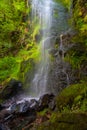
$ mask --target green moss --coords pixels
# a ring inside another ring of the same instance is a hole
[[[47,113],[45,112],[48,112],[48,109],[44,109],[43,111],[38,112],[38,115],[43,116]]]
[[[55,0],[56,2],[60,2],[61,3],[69,10],[70,10],[71,4],[71,0]]]
[[[65,61],[69,62],[72,66],[73,69],[79,69],[80,70],[82,65],[84,64],[84,60],[86,63],[87,59],[86,56],[87,58],[87,47],[86,47],[84,43],[83,45],[83,38],[80,37],[80,33],[78,36],[77,34],[74,38],[73,36],[72,42],[75,43],[73,47],[68,51],[66,56],[65,57]]]
[[[87,7],[83,5],[86,5],[87,3],[86,1],[79,0],[78,2],[77,0],[74,8],[73,11],[73,18],[75,23],[75,27],[79,32],[81,38],[83,38],[83,44],[85,43],[86,44],[84,41],[85,40],[84,37],[85,36],[87,35],[87,14],[86,13]]]
[[[19,70],[20,67],[18,62],[17,62],[16,58],[11,56],[6,56],[8,57],[1,58],[0,61],[0,83],[2,83],[2,81],[6,80],[4,79],[8,79],[12,77],[18,78],[17,77]]]
[[[87,11],[87,6],[84,5],[87,5],[87,2],[85,1],[79,0],[79,1],[77,0],[72,2],[74,3],[73,13],[73,17],[72,18],[74,22],[74,29],[75,29],[77,33],[72,39],[72,42],[76,45],[74,46],[78,46],[76,47],[77,48],[73,47],[70,49],[68,54],[66,55],[65,60],[69,62],[72,66],[74,69],[79,69],[79,73],[81,69],[81,67],[84,63],[84,61],[87,61],[87,57],[86,59],[87,55],[87,16],[86,9]]]
[[[85,98],[87,98],[87,83],[80,83],[82,84],[77,84],[71,85],[71,86],[66,88],[61,92],[57,98],[56,97],[58,111],[65,111],[65,109],[68,111],[73,111],[77,108],[80,110],[82,110],[81,107],[83,103]]]
[[[69,113],[65,114],[57,114],[55,115],[56,117],[54,121],[55,122],[48,121],[50,122],[46,122],[36,128],[36,130],[86,130],[87,126],[87,122],[86,124],[87,120],[87,114],[83,113]]]

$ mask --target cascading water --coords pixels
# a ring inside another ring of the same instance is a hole
[[[67,19],[68,19],[67,11],[65,9],[61,4],[57,3],[56,3],[52,0],[32,0],[31,5],[32,3],[32,21],[37,21],[38,18],[38,24],[40,25],[42,34],[41,49],[40,48],[41,54],[41,60],[37,68],[37,70],[33,79],[31,83],[31,85],[29,89],[29,95],[33,97],[38,97],[46,93],[52,92],[50,87],[50,90],[48,90],[47,85],[49,66],[50,68],[50,63],[48,50],[52,48],[52,46],[54,43],[57,36],[60,36],[61,44],[61,49],[63,49],[62,42],[62,37],[60,35],[68,29]]]
[[[48,52],[46,48],[48,48],[48,45],[50,48],[50,38],[49,38],[51,35],[51,29],[50,31],[52,24],[52,8],[53,10],[52,5],[53,5],[52,0],[46,0],[48,1],[40,0],[42,1],[38,0],[32,0],[32,20],[36,20],[38,16],[40,26],[42,31],[42,36],[41,47],[40,51],[41,49],[41,61],[37,69],[37,71],[33,80],[31,84],[31,86],[29,90],[30,93],[34,96],[39,96],[45,93],[46,93],[46,86],[48,74],[49,64],[49,57]],[[47,41],[45,40],[48,39]]]

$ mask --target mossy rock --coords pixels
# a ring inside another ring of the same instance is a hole
[[[23,88],[22,90],[23,85],[21,81],[15,79],[11,79],[8,83],[3,89],[4,90],[0,91],[0,97],[1,101],[4,100],[5,100],[14,96],[23,91]]]
[[[57,115],[57,112],[55,115],[55,119],[56,120],[52,121],[51,120],[42,124],[38,126],[37,126],[35,130],[86,130],[87,128],[87,113],[66,113]]]
[[[35,68],[35,63],[33,59],[29,59],[27,60],[22,62],[21,64],[19,76],[21,78],[19,78],[22,82],[23,80],[24,85],[24,89],[28,89],[29,85],[30,84],[32,79],[33,79]]]
[[[74,105],[74,107],[78,106],[78,102],[80,105],[79,106],[79,110],[80,108],[83,103],[86,98],[87,100],[87,83],[84,82],[84,83],[75,84],[68,87],[63,90],[56,98],[56,100],[57,110],[60,111],[64,110],[67,106],[70,111],[73,107]]]

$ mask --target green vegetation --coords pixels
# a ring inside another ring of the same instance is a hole
[[[36,41],[35,37],[37,34],[40,27],[35,23],[31,23],[30,19],[28,15],[31,10],[30,4],[28,8],[27,1],[19,0],[10,0],[4,1],[6,0],[1,0],[0,3],[0,84],[3,85],[7,83],[11,78],[14,78],[19,79],[23,81],[25,80],[25,74],[29,69],[31,72],[31,67],[33,70],[33,63],[35,63],[36,64],[39,60],[40,59],[39,52],[39,45],[36,45]],[[27,63],[27,64],[23,66],[23,63]],[[30,61],[29,63],[26,61]]]
[[[69,50],[65,56],[65,61],[67,61],[70,63],[73,70],[74,71],[76,70],[75,76],[79,77],[80,80],[75,84],[69,86],[61,91],[59,95],[56,98],[56,108],[55,112],[52,112],[52,114],[49,120],[41,124],[37,127],[35,128],[38,130],[75,130],[83,130],[87,129],[87,90],[87,75],[82,75],[85,69],[85,73],[87,74],[86,72],[87,60],[87,2],[82,0],[73,0],[73,14],[72,21],[74,21],[74,29],[76,32],[76,34],[70,39],[70,43],[74,43],[74,46]],[[55,1],[62,2],[69,10],[70,6],[70,0],[60,1],[61,0],[57,0]]]
[[[56,100],[57,101],[57,105],[58,111],[64,112],[75,111],[73,112],[77,111],[75,112],[79,111],[81,112],[85,111],[83,112],[87,111],[87,106],[86,108],[87,101],[86,103],[87,97],[87,83],[86,82],[82,82],[84,83],[75,84],[69,87],[68,87],[62,91],[59,95]]]
[[[6,56],[8,57],[5,57],[1,59],[0,60],[0,83],[3,83],[1,82],[12,77],[15,77],[16,78],[19,71],[20,65],[17,61],[16,58],[15,58],[11,56]]]
[[[54,1],[59,2],[63,4],[68,10],[69,11],[71,7],[71,3],[72,5],[71,0],[56,0]]]
[[[86,124],[87,120],[87,114],[81,113],[76,113],[78,114],[74,113],[66,113],[60,114],[59,112],[57,116],[57,113],[54,113],[51,118],[53,119],[51,120],[50,118],[50,121],[46,122],[43,123],[35,128],[37,130],[86,130],[87,126],[87,122]]]
[[[63,130],[61,129],[66,130],[85,130],[87,127],[87,122],[86,124],[87,120],[87,82],[83,82],[78,84],[72,85],[64,89],[56,98],[56,103],[57,105],[56,110],[54,113],[53,111],[49,120],[40,124],[39,126],[35,126],[35,129],[38,130]],[[43,113],[46,111],[41,112]]]
[[[87,57],[86,59],[87,55],[87,16],[86,12],[87,8],[87,2],[80,0],[81,1],[75,0],[77,1],[73,1],[73,7],[74,5],[73,12],[73,16],[72,20],[74,21],[74,28],[76,31],[76,35],[71,39],[71,43],[72,42],[74,43],[74,47],[71,48],[65,58],[65,60],[69,62],[72,65],[73,69],[77,69],[79,70],[79,74],[82,70],[84,65],[84,69],[86,67],[87,61]]]

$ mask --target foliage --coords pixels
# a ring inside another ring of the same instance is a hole
[[[26,14],[25,9],[25,4],[22,0],[18,1],[14,0],[15,1],[6,0],[8,1],[1,0],[0,3],[0,41],[3,40],[10,41],[10,39],[13,31],[14,32],[19,32],[21,27],[22,27],[23,29],[24,24],[22,18],[23,20],[23,16],[25,12]],[[20,25],[21,23],[21,26]],[[3,43],[2,44],[3,46]]]
[[[80,43],[76,43],[68,52],[66,56],[65,57],[65,61],[67,61],[72,65],[73,69],[81,69],[81,65],[84,64],[85,60],[86,62],[87,52],[87,48],[83,45],[85,44]],[[81,41],[80,40],[80,42],[81,42]]]
[[[74,46],[71,50],[70,48],[69,54],[65,57],[65,60],[69,61],[73,68],[76,69],[81,69],[81,67],[84,63],[84,61],[86,62],[87,60],[86,56],[87,58],[87,13],[86,15],[87,6],[85,6],[87,3],[87,2],[81,0],[77,1],[79,0],[75,1],[75,4],[73,10],[73,15],[74,27],[77,33],[72,39],[72,42],[76,44],[74,45],[78,47],[75,48]]]
[[[41,124],[37,127],[34,129],[39,130],[83,130],[84,129],[85,130],[87,127],[87,123],[86,125],[87,119],[87,115],[84,113],[62,113],[62,114],[55,112],[55,114],[54,112],[52,116],[50,120],[51,121],[45,122]]]
[[[38,112],[38,115],[41,116],[45,116],[46,114],[47,111],[48,113],[48,109],[44,109],[43,111]]]
[[[35,23],[31,23],[30,19],[29,18],[30,7],[31,6],[27,7],[26,1],[20,0],[10,0],[4,1],[6,0],[1,0],[0,3],[0,53],[0,84],[2,84],[6,82],[11,78],[15,78],[20,79],[18,78],[22,77],[21,80],[23,81],[25,73],[30,69],[33,68],[32,62],[30,62],[30,61],[34,61],[36,63],[40,60],[39,45],[36,45],[35,37],[37,34],[39,30],[39,25],[38,25]],[[28,62],[28,60],[29,62],[25,68],[21,67],[23,62]],[[20,73],[21,71],[21,75]],[[22,69],[23,68],[25,69]]]
[[[74,11],[73,16],[75,24],[75,28],[79,31],[80,34],[79,34],[82,39],[83,37],[83,43],[86,44],[87,44],[87,39],[85,42],[84,40],[86,39],[87,31],[87,13],[86,15],[87,6],[83,6],[87,4],[87,2],[83,1],[82,3],[82,0],[79,1],[77,1],[77,4],[76,2],[75,7],[73,11]]]
[[[84,112],[86,109],[86,102],[85,102],[87,99],[87,83],[85,82],[83,82],[83,83],[71,85],[71,86],[64,89],[59,95],[56,100],[57,101],[57,105],[58,111],[66,112],[69,111],[67,112],[74,111],[78,111],[76,110],[81,111],[83,111],[83,106],[84,108]]]
[[[72,5],[71,0],[54,0],[61,3],[62,3],[69,11],[71,6],[71,3]]]
[[[29,65],[25,66],[23,72],[22,70],[24,76],[26,72],[33,67],[32,62],[29,62],[28,60],[34,60],[34,62],[40,61],[39,60],[40,56],[39,55],[39,47],[35,46],[37,47],[33,46],[31,50],[21,49],[18,54],[18,55],[14,57],[12,56],[5,56],[5,57],[0,59],[0,83],[2,83],[2,81],[3,81],[10,78],[18,78],[20,77],[21,67],[22,62],[23,62],[28,61],[28,64]],[[24,77],[23,76],[21,80],[23,81]],[[21,75],[22,77],[22,72]]]
[[[11,56],[6,56],[8,57],[1,58],[0,61],[0,82],[1,84],[3,80],[4,81],[6,79],[8,79],[12,77],[17,78],[17,75],[19,71],[20,66],[16,59],[17,58],[15,58]]]

